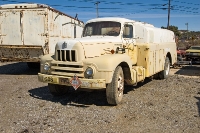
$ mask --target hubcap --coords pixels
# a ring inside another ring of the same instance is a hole
[[[118,97],[122,96],[123,94],[123,77],[122,79],[121,75],[119,75],[118,80]]]
[[[167,67],[167,69],[165,71],[167,76],[169,74],[170,66],[168,62]]]

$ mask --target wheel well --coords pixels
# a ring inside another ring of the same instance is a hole
[[[170,53],[168,52],[166,56],[167,57],[169,58],[170,62],[171,65],[172,63],[172,58]]]
[[[123,71],[124,77],[124,79],[131,79],[131,74],[129,66],[126,62],[122,62],[117,66],[121,66]]]

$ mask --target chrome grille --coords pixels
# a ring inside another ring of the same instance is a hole
[[[76,74],[79,77],[84,77],[83,63],[81,62],[70,62],[56,61],[52,61],[51,64],[51,74],[63,76],[67,76],[72,77]]]
[[[76,51],[74,50],[57,50],[56,53],[56,59],[59,61],[69,61],[73,62],[77,61],[76,56]]]

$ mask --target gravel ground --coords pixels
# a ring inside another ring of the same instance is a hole
[[[172,69],[169,79],[163,80],[154,80],[139,84],[135,87],[126,87],[125,93],[121,104],[117,106],[109,106],[106,101],[105,91],[97,91],[89,92],[73,91],[61,97],[54,97],[49,93],[47,85],[38,81],[37,77],[38,69],[29,69],[26,65],[26,63],[0,63],[0,133],[65,133],[69,132],[78,133],[124,133],[144,133],[148,132],[153,133],[183,133],[200,133],[200,68],[198,65],[192,66],[185,66],[181,69]]]

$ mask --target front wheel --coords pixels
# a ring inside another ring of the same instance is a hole
[[[124,76],[123,71],[121,67],[122,66],[119,66],[115,69],[111,83],[108,84],[106,90],[107,102],[112,105],[116,105],[120,103],[122,101],[124,86]]]
[[[165,79],[169,76],[170,68],[170,61],[168,57],[166,57],[164,66],[164,70],[159,73],[160,80],[161,79]]]
[[[67,93],[69,89],[69,86],[60,85],[56,84],[52,84],[48,83],[48,87],[50,92],[53,96],[59,96],[63,95]]]

